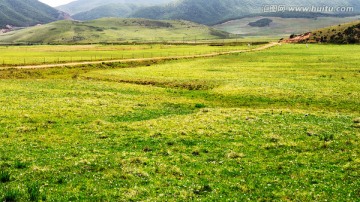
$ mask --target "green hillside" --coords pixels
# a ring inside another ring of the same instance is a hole
[[[107,17],[127,17],[141,7],[135,4],[107,4],[109,5],[100,6],[93,9],[92,10],[79,13],[72,16],[73,19],[80,20],[90,20],[102,18]]]
[[[155,6],[141,9],[133,14],[132,17],[137,17],[155,19],[182,19],[204,24],[214,24],[228,19],[247,16],[248,15],[256,13],[264,13],[263,11],[264,5],[313,6],[331,6],[338,7],[339,5],[344,6],[354,6],[354,12],[360,10],[360,2],[353,0],[335,0],[330,2],[326,0],[300,0],[295,2],[292,0],[180,0],[168,5],[162,6]],[[312,12],[306,12],[307,15],[312,16]],[[300,12],[292,12],[296,14]]]
[[[137,0],[133,1],[117,0],[102,1],[98,0],[79,0],[57,8],[72,14],[73,19],[80,20],[91,20],[106,17],[125,17],[142,18],[163,20],[180,19],[209,25],[218,24],[231,20],[247,17],[252,17],[260,15],[265,15],[269,17],[296,18],[309,18],[342,16],[352,16],[360,13],[360,2],[356,0],[336,0],[329,2],[325,0],[301,0],[294,2],[291,0],[179,0],[175,1],[169,0],[150,0],[152,1]],[[324,5],[335,8],[340,7],[352,7],[355,9],[351,12],[323,12],[319,11],[313,12],[294,10],[290,11],[293,6],[301,6],[306,9],[310,7],[315,6],[321,9]],[[286,12],[264,12],[266,5],[286,5]]]
[[[98,20],[82,22],[74,21],[60,21],[44,25],[21,30],[0,35],[0,43],[6,44],[13,43],[55,43],[59,44],[78,43],[105,43],[128,42],[136,41],[138,42],[147,41],[180,40],[213,39],[226,38],[230,35],[225,32],[213,29],[206,26],[186,21],[160,21],[144,19],[131,19],[109,18],[98,19]]]
[[[51,7],[36,0],[0,0],[0,28],[8,25],[24,27],[25,26],[31,26],[33,25],[47,23],[61,19],[63,19],[65,14]]]
[[[310,41],[322,42],[325,43],[346,44],[351,44],[360,43],[360,20],[353,22],[324,28],[313,32],[311,38],[310,36]]]
[[[173,0],[134,0],[130,1],[126,0],[105,0],[107,1],[101,0],[78,0],[72,2],[68,4],[57,7],[58,9],[71,14],[72,15],[73,15],[84,12],[89,11],[98,7],[104,6],[112,4],[130,4],[145,5],[149,6],[154,5],[171,2]],[[101,16],[104,17],[106,16]],[[111,16],[114,17],[116,16]]]

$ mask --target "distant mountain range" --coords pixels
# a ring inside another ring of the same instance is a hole
[[[316,6],[321,8],[325,5],[331,7],[354,7],[354,12],[360,12],[360,0],[334,0],[330,1],[326,0],[300,0],[296,1],[290,0],[180,0],[168,5],[148,7],[137,11],[131,17],[137,17],[155,19],[182,19],[204,24],[215,24],[221,21],[228,19],[246,16],[256,13],[259,14],[264,14],[264,9],[266,5],[272,5],[276,6],[280,5],[295,6],[310,6],[308,7]],[[311,12],[304,12],[307,14],[311,15]]]
[[[66,13],[57,10],[47,5],[42,3],[37,0],[0,0],[0,28],[4,28],[7,25],[22,27],[35,25],[38,24],[42,24],[64,19],[68,17]]]
[[[264,6],[269,5],[314,6],[323,7],[323,5],[337,7],[353,7],[353,12],[341,13],[341,15],[354,15],[360,12],[360,0],[300,0],[296,1],[290,0],[131,0],[78,0],[66,5],[61,6],[55,9],[42,3],[37,0],[0,0],[0,28],[10,25],[20,27],[24,27],[47,23],[58,20],[65,19],[71,17],[66,13],[70,13],[72,18],[76,20],[91,20],[106,17],[139,18],[143,18],[159,20],[186,20],[207,25],[211,25],[237,18],[254,15],[262,15],[282,17],[303,17],[314,18],[325,13],[319,14],[311,12],[287,12],[265,13],[263,11]]]
[[[229,19],[239,18],[255,14],[259,15],[262,14],[287,17],[295,17],[299,16],[312,18],[317,16],[312,12],[290,12],[264,13],[264,9],[266,5],[310,6],[308,7],[316,6],[321,8],[325,5],[331,7],[354,7],[353,12],[341,13],[343,15],[348,15],[360,13],[360,0],[300,0],[296,1],[290,0],[146,0],[135,0],[131,1],[127,0],[79,0],[57,8],[71,14],[74,19],[81,20],[89,20],[104,17],[124,17],[137,18],[160,19],[177,19],[186,20],[209,25],[225,21]]]

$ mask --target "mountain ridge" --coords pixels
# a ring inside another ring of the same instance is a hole
[[[65,12],[70,14],[73,15],[80,13],[89,11],[95,9],[99,7],[108,5],[112,4],[116,4],[118,5],[122,4],[145,5],[150,6],[169,2],[172,0],[134,0],[130,1],[126,0],[105,0],[107,1],[101,0],[77,0],[67,4],[56,7],[58,9]]]
[[[97,7],[88,11],[81,12],[76,14],[72,16],[73,19],[78,20],[91,20],[98,19],[106,17],[121,17],[125,18],[131,15],[136,10],[141,8],[141,6],[134,4],[107,4],[109,5],[105,5]]]
[[[347,7],[354,7],[354,11],[360,12],[360,2],[353,0],[335,0],[330,2],[326,0],[303,0],[295,2],[291,0],[219,0],[180,0],[173,3],[162,6],[154,6],[141,9],[135,12],[131,17],[155,19],[178,19],[187,20],[207,25],[214,24],[227,19],[235,18],[257,13],[264,13],[264,5],[280,5],[303,6],[324,6],[324,5],[336,7],[340,6]],[[309,16],[313,13],[309,12]]]
[[[149,0],[151,1],[139,0],[132,1],[124,0],[111,0],[107,1],[95,0],[79,0],[57,8],[73,14],[73,18],[79,20],[90,20],[105,17],[146,18],[160,20],[185,20],[208,25],[218,24],[228,20],[240,18],[251,15],[265,15],[284,17],[296,17],[315,18],[320,15],[331,15],[344,16],[360,14],[360,1],[356,0],[334,0],[330,2],[327,0],[299,0],[295,2],[292,0]],[[266,6],[278,6],[287,4],[288,8],[294,6],[315,6],[321,8],[325,5],[329,7],[353,7],[355,11],[342,13],[330,12],[297,12],[293,11],[281,12],[266,12]],[[129,7],[130,4],[137,7]]]

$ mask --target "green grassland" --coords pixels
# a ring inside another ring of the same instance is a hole
[[[240,50],[248,50],[256,47],[265,42],[256,42],[249,48],[246,42],[239,41],[237,42],[225,41],[225,43],[219,42],[221,43],[209,44],[200,44],[200,41],[198,45],[180,44],[173,45],[169,44],[156,44],[132,45],[62,45],[20,46],[0,46],[0,67],[6,67],[10,66],[45,64],[90,61],[100,61],[122,59],[167,57],[186,56],[229,51]]]
[[[249,201],[357,201],[360,196],[360,75],[359,46],[311,45],[283,45],[264,51],[227,55],[210,58],[134,63],[120,63],[61,68],[22,70],[9,69],[0,71],[0,200],[39,201]]]
[[[0,43],[5,44],[26,44],[30,43],[43,44],[65,44],[98,43],[111,43],[130,42],[173,41],[175,40],[180,41],[192,41],[204,39],[216,39],[229,37],[229,33],[216,30],[207,26],[185,21],[162,21],[142,19],[101,18],[103,19],[82,22],[78,21],[59,21],[48,24],[29,28],[0,35]]]
[[[245,36],[276,36],[279,38],[283,37],[287,37],[292,34],[300,34],[336,24],[341,24],[353,21],[358,20],[360,16],[344,17],[345,18],[329,17],[307,18],[291,18],[269,17],[265,17],[260,16],[256,17],[252,17],[235,20],[214,26],[214,28],[234,34],[237,34]],[[248,24],[264,18],[268,18],[274,21],[269,26],[263,27],[253,27]]]

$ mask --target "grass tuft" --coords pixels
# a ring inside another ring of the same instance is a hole
[[[232,159],[236,159],[245,157],[246,156],[242,153],[239,153],[232,151],[230,152],[225,156],[228,158]]]
[[[40,185],[38,183],[34,183],[29,185],[28,184],[27,189],[30,201],[39,201],[41,197],[40,189]]]
[[[17,169],[25,169],[27,166],[27,164],[18,160],[16,161],[15,162],[14,167]]]
[[[5,191],[2,201],[5,202],[15,202],[19,201],[20,196],[20,192],[17,190],[11,189],[9,189]]]
[[[201,186],[199,189],[195,189],[194,192],[194,194],[198,195],[202,195],[212,192],[213,189],[212,189],[210,185],[203,185],[205,186]]]
[[[201,103],[196,103],[195,106],[195,108],[204,108],[207,106],[205,104]]]
[[[10,173],[6,171],[1,171],[0,174],[0,182],[5,183],[10,181]]]
[[[320,140],[326,142],[333,141],[335,137],[334,134],[330,133],[324,133],[319,136]]]

